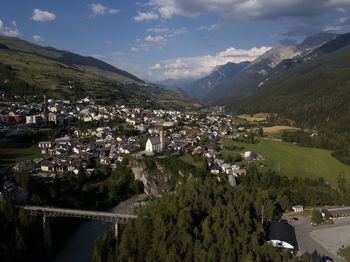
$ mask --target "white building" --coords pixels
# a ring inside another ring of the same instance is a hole
[[[293,212],[302,212],[304,208],[303,205],[297,205],[292,207]]]
[[[160,131],[160,136],[158,137],[153,137],[148,139],[146,143],[146,146],[145,151],[153,153],[158,152],[158,153],[163,151],[165,147],[163,131]]]

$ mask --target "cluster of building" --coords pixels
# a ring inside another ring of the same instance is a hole
[[[40,141],[38,145],[41,151],[42,156],[38,159],[22,161],[12,168],[17,171],[24,171],[34,176],[49,178],[64,172],[72,172],[77,174],[82,170],[86,172],[92,172],[97,165],[105,165],[115,168],[118,162],[122,162],[126,154],[133,154],[137,156],[158,155],[169,156],[173,154],[184,153],[201,156],[206,159],[211,173],[216,174],[222,173],[235,176],[245,174],[246,170],[239,164],[226,163],[218,158],[218,154],[212,146],[211,141],[216,140],[228,135],[232,137],[239,135],[243,129],[235,122],[231,116],[210,114],[206,115],[170,110],[163,110],[145,109],[138,107],[131,107],[123,105],[99,105],[88,97],[76,102],[48,99],[44,98],[42,102],[32,102],[28,99],[18,102],[3,102],[0,106],[0,131],[4,136],[22,131],[29,132],[32,127],[42,127],[69,126],[71,131],[63,137],[57,138],[51,141]],[[247,158],[256,158],[256,154],[252,152]]]

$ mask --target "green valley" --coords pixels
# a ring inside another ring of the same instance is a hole
[[[267,139],[261,139],[259,143],[255,144],[252,144],[237,142],[230,139],[224,139],[224,146],[229,147],[237,146],[245,148],[241,151],[254,151],[262,156],[266,160],[262,160],[261,163],[270,167],[280,173],[290,177],[308,177],[317,179],[317,178],[322,177],[331,184],[335,186],[337,181],[337,178],[340,173],[344,173],[346,176],[350,176],[350,166],[344,164],[331,156],[331,151],[316,148],[304,147],[290,143]],[[227,155],[236,154],[236,151],[225,150],[221,153]]]

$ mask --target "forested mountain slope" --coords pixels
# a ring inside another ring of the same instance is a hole
[[[201,99],[205,98],[210,91],[216,88],[216,86],[225,81],[232,78],[239,73],[246,67],[248,66],[250,62],[234,63],[229,62],[229,63],[217,67],[207,76],[197,80],[190,84],[184,89],[185,93],[192,97],[196,98]]]
[[[272,77],[264,83],[263,87],[253,95],[247,98],[233,101],[227,104],[226,109],[231,112],[276,112],[297,121],[297,124],[306,128],[313,128],[321,131],[319,138],[319,145],[323,147],[336,148],[340,148],[346,146],[350,146],[350,132],[349,128],[350,118],[350,46],[345,44],[350,42],[350,34],[345,34],[338,37],[334,40],[322,46],[309,55],[309,57],[299,64],[295,64],[290,68]]]

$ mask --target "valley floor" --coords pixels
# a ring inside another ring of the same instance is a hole
[[[350,183],[350,166],[343,164],[331,156],[331,151],[316,148],[304,147],[290,143],[282,142],[274,139],[261,139],[259,143],[253,144],[238,142],[231,139],[224,139],[224,146],[231,147],[233,146],[245,148],[241,151],[254,151],[262,156],[264,160],[260,162],[268,168],[271,168],[277,171],[281,174],[290,177],[294,176],[315,178],[322,177],[327,181],[333,185],[336,185],[337,178],[340,173],[344,173],[348,183]],[[228,155],[238,152],[228,150],[224,150],[221,154]]]

